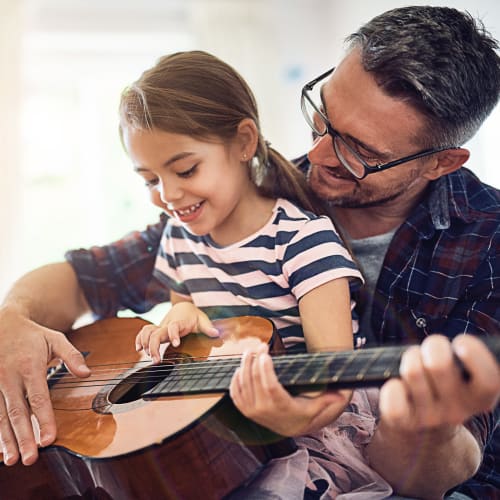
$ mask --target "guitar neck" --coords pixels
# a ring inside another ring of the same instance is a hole
[[[279,355],[272,359],[279,382],[292,393],[329,388],[356,388],[372,386],[380,386],[388,379],[399,376],[399,367],[402,354],[409,346],[368,348],[351,351],[327,352]],[[184,363],[180,362],[168,365],[163,380],[150,390],[144,393],[141,397],[148,399],[166,396],[227,392],[234,371],[239,365],[239,358],[226,358]],[[490,337],[483,340],[500,362],[500,337]],[[465,378],[469,376],[457,357],[457,362]]]

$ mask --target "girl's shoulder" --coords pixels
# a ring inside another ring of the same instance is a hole
[[[336,233],[338,232],[332,220],[327,215],[318,215],[305,209],[291,201],[283,198],[277,198],[274,211],[275,215],[273,223],[286,225],[293,224],[298,228],[307,225],[325,229],[332,230]]]
[[[310,220],[314,220],[319,219],[324,217],[316,214],[303,208],[297,204],[287,199],[283,198],[278,198],[276,201],[275,208],[274,210],[277,218],[285,220],[289,219],[306,222]]]

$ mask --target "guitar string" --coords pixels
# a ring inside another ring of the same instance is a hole
[[[125,361],[116,363],[89,365],[89,368],[106,367],[103,369],[92,370],[92,375],[103,373],[109,373],[116,372],[123,373],[124,369],[136,368],[140,365],[148,364],[150,369],[159,372],[165,371],[167,372],[171,371],[173,367],[181,365],[187,369],[197,369],[205,364],[212,366],[216,364],[223,365],[224,363],[237,361],[238,365],[241,359],[234,355],[223,355],[206,359],[206,357],[194,357],[186,359],[185,357],[169,358],[161,363],[152,365],[150,360],[140,361]],[[298,361],[303,359],[315,361],[324,361],[324,358],[331,358],[332,360],[340,360],[347,357],[347,353],[352,353],[352,351],[344,351],[336,353],[316,353],[312,355],[309,353],[289,355],[289,354],[273,356],[274,363],[293,362]],[[372,358],[372,352],[360,351],[354,358]],[[54,379],[61,378],[65,376],[73,376],[70,372],[65,371],[56,373],[50,378]],[[138,368],[138,373],[143,373],[146,368]],[[107,368],[112,366],[116,366],[119,368]],[[72,377],[82,380],[75,376]]]
[[[236,369],[240,364],[240,359],[232,356],[225,359],[216,359],[212,358],[208,360],[191,362],[171,363],[160,365],[153,365],[148,368],[144,368],[132,373],[127,377],[123,378],[126,373],[120,368],[97,370],[88,378],[84,379],[75,376],[68,372],[54,374],[48,380],[56,382],[52,389],[101,386],[110,384],[116,381],[132,385],[134,384],[162,380],[174,370],[183,376],[183,381],[189,380],[190,375],[197,374],[202,370],[209,368],[215,369],[232,368]],[[310,369],[324,368],[326,359],[331,363],[338,361],[347,361],[346,352],[352,353],[352,351],[345,351],[336,353],[317,353],[312,357],[310,353],[303,354],[275,356],[273,360],[277,371],[291,364],[295,364],[305,357],[309,362]],[[373,352],[366,351],[355,351],[359,353],[351,361],[373,361]],[[116,366],[123,363],[114,363],[107,365],[93,365],[96,366]],[[95,377],[110,374],[111,378],[97,378]],[[57,382],[57,381],[66,377],[66,381]],[[135,366],[131,366],[130,370],[137,367],[137,362]],[[113,378],[114,373],[121,376]],[[178,358],[182,361],[186,358]]]
[[[228,360],[241,359],[239,354],[229,354],[225,355],[210,356],[207,360],[207,356],[191,357],[181,356],[175,357],[171,356],[165,359],[160,363],[155,365],[151,365],[151,360],[137,360],[123,361],[112,363],[102,363],[91,365],[87,365],[91,368],[99,368],[93,373],[101,371],[105,372],[114,370],[119,371],[124,369],[123,366],[135,367],[138,365],[149,365],[157,367],[173,364],[178,364],[189,365],[190,363],[197,364],[204,362],[208,363]],[[354,351],[357,357],[366,357],[371,358],[374,351],[389,351],[394,349],[390,347],[381,349],[367,349],[356,351],[351,350],[347,351],[304,353],[291,354],[287,353],[283,354],[277,354],[272,356],[274,361],[281,360],[294,360],[304,358],[316,359],[319,357],[328,357],[332,356],[340,358],[350,356]],[[119,367],[114,369],[108,369],[113,366]],[[100,371],[99,367],[106,367]],[[64,372],[63,375],[70,373]]]
[[[222,356],[209,358],[211,359],[193,357],[186,361],[186,358],[181,357],[177,358],[171,358],[162,364],[150,365],[149,370],[156,373],[168,373],[175,367],[182,366],[185,371],[197,370],[206,365],[213,366],[217,365],[222,366],[225,364],[235,362],[240,364],[240,358],[228,354],[226,357]],[[342,361],[347,358],[347,354],[353,351],[345,351],[337,353],[316,353],[314,357],[309,353],[292,355],[274,356],[273,360],[275,364],[294,363],[305,358],[310,361],[323,363],[325,358],[330,358],[330,361]],[[138,365],[143,364],[150,363],[150,361],[141,361],[139,362],[124,362],[118,363],[90,365],[91,368],[102,366],[107,367],[124,365],[129,367],[129,369],[137,368]],[[101,373],[105,374],[115,372],[122,374],[124,371],[124,367],[111,369],[109,368],[94,370],[91,376]],[[355,357],[356,361],[360,360],[369,361],[373,359],[373,353],[366,351],[360,351]],[[81,380],[81,378],[74,376],[65,370],[64,372],[52,375],[51,380],[62,378],[65,376]],[[138,368],[137,374],[141,374],[146,373],[148,369],[142,368]],[[180,361],[180,363],[175,363],[175,361]]]

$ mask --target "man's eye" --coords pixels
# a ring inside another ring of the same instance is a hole
[[[372,154],[363,149],[358,146],[355,146],[354,148],[358,156],[365,162],[370,166],[376,166],[380,164],[381,164],[380,159]]]
[[[177,172],[176,176],[183,178],[188,178],[192,176],[195,173],[198,166],[197,164],[188,169],[180,172]]]
[[[360,155],[366,163],[370,166],[376,166],[381,164],[380,160],[377,158],[373,156],[367,155],[361,155],[363,154]]]

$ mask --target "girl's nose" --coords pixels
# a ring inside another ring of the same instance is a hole
[[[166,205],[174,201],[181,199],[184,193],[178,183],[174,180],[169,179],[167,183],[167,181],[160,180],[158,187],[160,195],[162,202]]]

